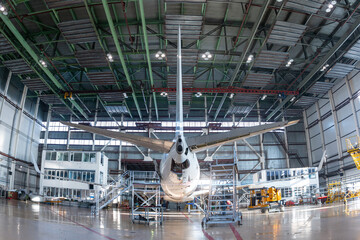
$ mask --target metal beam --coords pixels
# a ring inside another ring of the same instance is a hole
[[[139,116],[142,120],[142,116],[141,112],[132,83],[130,77],[125,61],[120,45],[119,40],[117,37],[117,33],[113,22],[110,10],[108,5],[108,1],[106,0],[102,0],[103,7],[105,12],[106,16],[111,32],[120,60],[127,81],[129,86],[132,88],[133,92],[132,91],[132,96]]]
[[[271,1],[267,0],[263,5],[258,16],[255,26],[253,26],[251,34],[247,42],[247,44],[243,52],[230,80],[229,86],[231,86],[236,79],[240,70],[240,69],[251,46],[258,28],[262,20]],[[227,93],[225,93],[222,98],[214,117],[215,121],[226,99],[227,95]]]
[[[151,62],[150,57],[149,46],[148,41],[146,24],[145,19],[145,15],[144,11],[143,0],[139,0],[140,12],[141,17],[142,27],[143,34],[145,47],[148,66],[149,75],[150,79],[151,87],[155,86],[154,85],[154,81],[153,78]],[[159,120],[158,107],[157,108],[156,94],[154,91],[153,94],[154,104],[157,120]]]
[[[65,91],[67,91],[66,90],[50,71],[50,70],[45,67],[43,67],[39,61],[40,59],[38,56],[26,41],[21,34],[16,28],[8,17],[3,14],[0,14],[0,17],[6,25],[25,49],[28,53],[38,65],[45,73],[49,78],[60,90]],[[77,103],[75,100],[69,99],[70,101],[74,106],[85,118],[86,119],[88,119],[88,116],[84,111]]]
[[[301,90],[312,78],[327,62],[339,49],[352,35],[359,27],[360,25],[360,18],[358,18],[351,26],[347,33],[343,34],[339,41],[333,46],[321,60],[312,70],[300,83],[296,89]],[[292,97],[288,96],[267,116],[266,121],[268,121],[279,111],[290,101]]]

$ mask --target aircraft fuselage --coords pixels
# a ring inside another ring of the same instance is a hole
[[[171,149],[168,155],[163,158],[160,164],[161,184],[167,200],[178,202],[189,201],[191,195],[196,189],[200,176],[200,169],[196,154],[191,151],[188,147],[183,137],[179,135],[175,143]]]

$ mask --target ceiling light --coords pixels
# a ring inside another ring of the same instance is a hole
[[[234,93],[231,93],[229,97],[231,100],[234,96]]]
[[[251,53],[248,57],[247,61],[245,62],[247,63],[251,63],[254,57]]]
[[[290,67],[290,66],[294,60],[293,59],[289,59],[291,60],[287,60],[289,61],[287,62],[286,67]]]
[[[290,102],[293,102],[296,98],[294,95],[290,100]]]
[[[330,4],[329,3],[328,8],[332,9],[334,6],[335,5]]]
[[[329,8],[327,8],[326,11],[328,13],[332,10]]]
[[[46,68],[47,67],[47,63],[42,59],[39,60],[39,61],[42,66]]]
[[[282,2],[282,0],[275,0],[278,2]]]
[[[114,61],[113,57],[111,53],[108,53],[107,56],[107,58],[109,62],[113,62]]]
[[[166,57],[165,53],[164,53],[160,51],[158,51],[155,55],[155,56],[158,60],[162,60]]]
[[[5,6],[1,5],[0,6],[0,11],[3,12],[6,10]]]
[[[200,92],[198,92],[194,95],[197,97],[201,97],[202,95],[202,93]]]
[[[337,1],[332,1],[330,2],[332,5],[336,5],[337,3]]]
[[[330,64],[325,64],[327,65],[324,65],[320,71],[322,72],[326,70],[327,67],[328,69],[329,65]]]
[[[165,97],[169,94],[166,92],[162,92],[159,94],[163,97]]]
[[[202,58],[205,60],[210,60],[212,58],[212,54],[208,51],[206,51],[206,52],[202,54]]]
[[[268,95],[263,95],[261,98],[261,100],[265,100],[267,96]]]
[[[123,94],[124,98],[128,98],[127,94],[124,92]]]

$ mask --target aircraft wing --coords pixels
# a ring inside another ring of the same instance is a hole
[[[193,152],[199,152],[211,148],[243,139],[254,136],[271,131],[276,129],[293,125],[299,122],[299,120],[294,121],[278,122],[251,127],[247,127],[235,129],[230,131],[212,134],[186,138],[187,144],[191,148]]]
[[[63,122],[61,121],[62,124],[79,129],[107,137],[120,140],[123,141],[128,142],[135,145],[147,148],[163,153],[168,153],[174,143],[171,141],[156,139],[140,136],[124,133],[112,131],[96,127],[89,126],[80,124],[75,124],[68,122]]]

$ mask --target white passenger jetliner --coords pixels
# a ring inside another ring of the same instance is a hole
[[[200,176],[200,167],[195,153],[228,143],[254,136],[280,128],[289,126],[297,123],[299,121],[285,122],[279,122],[252,127],[235,129],[228,132],[219,133],[193,137],[184,137],[183,125],[182,72],[181,47],[181,31],[179,25],[177,62],[177,74],[176,93],[177,97],[176,110],[176,133],[173,141],[155,139],[107,130],[100,128],[66,122],[62,122],[63,124],[86,131],[107,137],[127,142],[139,146],[151,149],[165,154],[158,168],[155,160],[154,162],[161,179],[161,185],[165,195],[165,199],[176,202],[183,202],[191,200],[200,193],[195,192]]]

